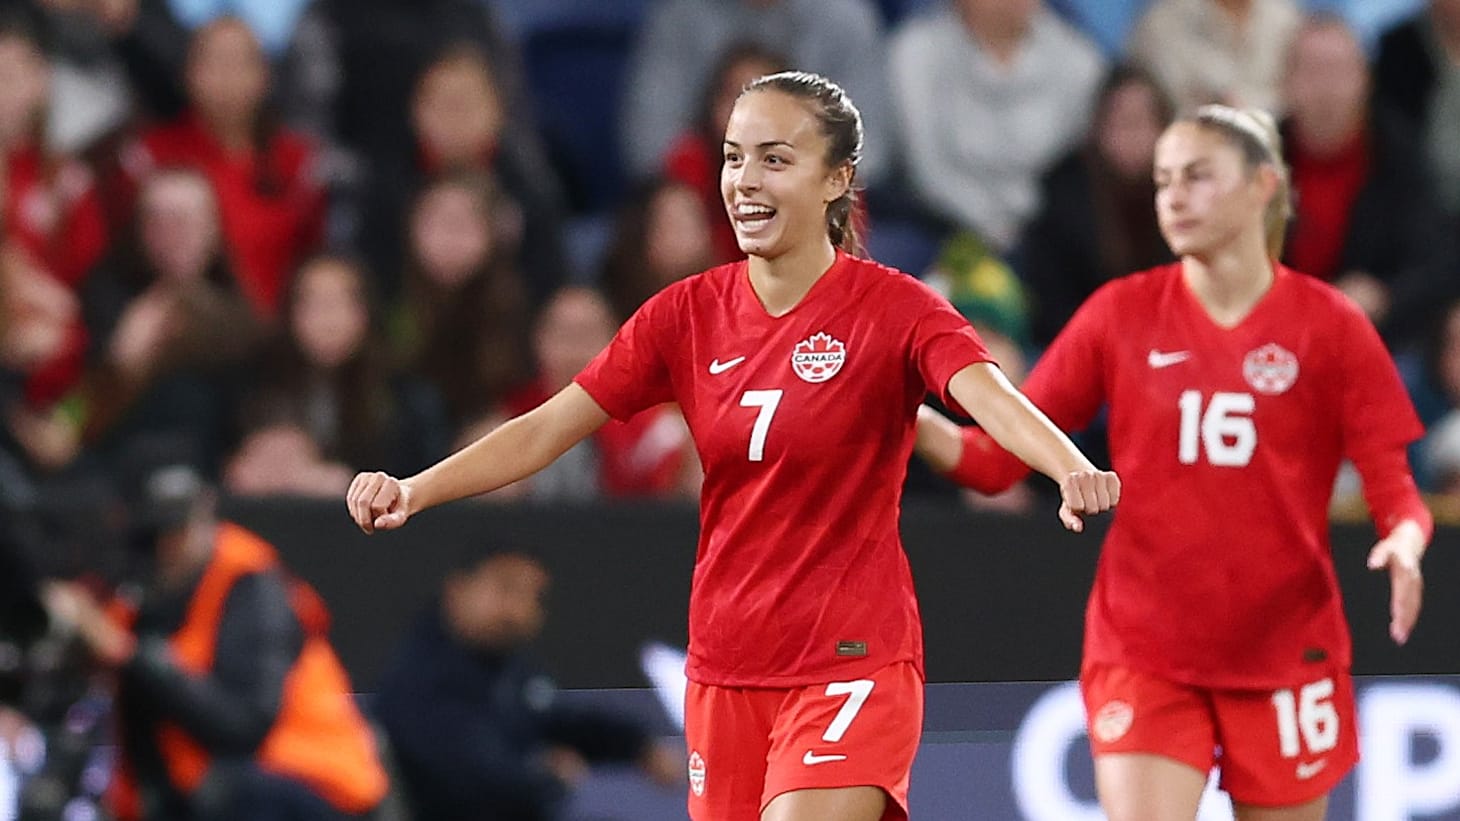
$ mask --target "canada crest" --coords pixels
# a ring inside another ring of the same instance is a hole
[[[1244,359],[1243,372],[1245,379],[1252,388],[1259,393],[1267,395],[1277,395],[1285,392],[1293,386],[1299,374],[1299,364],[1296,355],[1275,343],[1269,343],[1249,352]]]
[[[1134,717],[1134,710],[1130,704],[1121,700],[1111,700],[1103,705],[1097,712],[1092,723],[1096,739],[1103,743],[1112,743],[1123,737],[1131,727]]]
[[[695,795],[700,796],[704,794],[707,771],[706,762],[697,750],[691,752],[688,761],[688,776],[691,788]]]
[[[796,375],[805,381],[812,383],[826,382],[836,375],[845,363],[847,354],[845,344],[835,339],[825,332],[815,334],[806,340],[796,344],[791,359],[791,363]]]

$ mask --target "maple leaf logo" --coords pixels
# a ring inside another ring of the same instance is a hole
[[[825,382],[837,374],[847,359],[846,345],[824,332],[820,332],[805,340],[796,344],[791,359],[793,369],[798,376],[807,382],[816,383]]]

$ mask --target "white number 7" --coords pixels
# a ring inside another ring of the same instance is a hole
[[[840,709],[829,727],[822,737],[823,741],[834,743],[840,741],[874,688],[874,680],[857,680],[846,682],[835,682],[827,685],[825,695],[830,696],[850,695]]]
[[[784,391],[780,389],[772,390],[749,390],[744,393],[740,402],[741,407],[759,407],[760,410],[754,423],[750,439],[748,455],[749,461],[756,462],[763,461],[765,443],[770,425]]]

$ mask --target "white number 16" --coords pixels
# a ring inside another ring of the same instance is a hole
[[[1335,691],[1333,678],[1324,678],[1301,687],[1296,697],[1292,689],[1277,690],[1270,698],[1276,712],[1281,756],[1288,758],[1298,757],[1303,746],[1312,754],[1323,753],[1337,746],[1340,719],[1332,700]]]

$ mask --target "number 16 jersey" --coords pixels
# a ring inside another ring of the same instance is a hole
[[[1217,325],[1187,286],[1179,263],[1114,280],[1089,299],[1050,347],[1023,389],[1062,429],[1082,429],[1106,403],[1113,467],[1122,478],[1122,500],[1104,546],[1086,614],[1085,661],[1128,666],[1201,687],[1285,687],[1307,670],[1349,668],[1350,644],[1328,538],[1328,506],[1341,460],[1402,470],[1403,460],[1375,458],[1398,452],[1423,432],[1393,363],[1369,320],[1339,290],[1279,266],[1272,287],[1234,328]]]
[[[704,467],[699,541],[690,602],[689,678],[704,684],[747,687],[789,687],[863,677],[892,662],[922,662],[921,629],[910,572],[898,532],[899,505],[918,404],[929,390],[945,398],[949,379],[966,365],[990,359],[971,326],[944,299],[910,276],[839,252],[835,262],[793,309],[780,317],[770,317],[751,288],[746,261],[723,266],[671,285],[646,303],[576,380],[609,414],[621,420],[662,402],[680,403]]]

